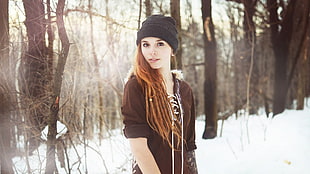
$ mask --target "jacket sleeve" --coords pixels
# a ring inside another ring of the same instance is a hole
[[[196,113],[195,108],[194,97],[191,89],[190,88],[190,92],[191,96],[190,94],[191,98],[190,96],[191,103],[190,108],[190,120],[188,132],[187,147],[187,151],[191,151],[196,149],[197,147],[196,148],[195,138],[196,134],[195,136],[195,127]]]
[[[128,138],[134,138],[143,137],[148,138],[150,135],[151,130],[146,120],[145,103],[144,95],[141,87],[135,78],[131,78],[126,84],[124,89],[124,93],[123,97],[121,110],[123,117],[124,129],[123,129],[125,137]]]

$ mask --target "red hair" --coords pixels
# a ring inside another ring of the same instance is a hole
[[[145,96],[146,108],[146,119],[150,127],[154,130],[165,140],[169,143],[170,147],[174,148],[176,147],[172,147],[172,142],[170,137],[171,131],[176,135],[177,141],[177,145],[178,147],[182,139],[181,132],[181,126],[179,122],[172,123],[172,117],[174,117],[174,113],[170,102],[168,99],[168,95],[166,91],[166,88],[164,84],[163,77],[159,71],[155,69],[152,69],[148,62],[145,59],[142,53],[140,43],[137,48],[135,59],[134,68],[134,72],[140,85],[142,86],[143,92]]]

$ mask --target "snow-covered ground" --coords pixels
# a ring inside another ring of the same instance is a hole
[[[198,148],[196,154],[199,171],[202,174],[289,174],[310,174],[310,108],[309,107],[302,111],[288,110],[272,119],[265,116],[249,116],[248,119],[244,118],[235,119],[233,116],[224,122],[222,136],[211,140],[203,140],[198,137],[197,142]],[[197,135],[200,136],[204,128],[204,123],[201,121],[197,121]],[[220,134],[221,121],[219,121],[219,132]]]
[[[241,116],[237,119],[233,116],[224,121],[222,128],[222,121],[218,121],[218,138],[207,140],[200,139],[204,129],[204,122],[202,117],[198,118],[196,123],[197,145],[196,155],[199,174],[300,174],[310,174],[310,101],[302,111],[291,110],[287,110],[273,118],[267,118],[264,114],[252,116]],[[106,139],[99,146],[98,142],[89,142],[89,147],[86,148],[86,157],[84,151],[84,146],[79,146],[69,149],[68,153],[70,157],[69,163],[72,168],[71,174],[79,173],[100,174],[106,173],[115,174],[124,174],[130,173],[131,156],[127,140],[123,136],[120,130],[113,132],[115,135],[110,138]],[[33,170],[32,173],[44,173],[45,159],[45,145],[42,145],[29,159],[29,164]],[[13,159],[17,173],[26,173],[27,169],[26,167],[25,158],[17,157]],[[68,172],[65,169],[58,167],[59,173],[64,174]]]

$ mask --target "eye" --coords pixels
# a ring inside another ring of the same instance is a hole
[[[147,43],[142,43],[143,48],[144,47],[148,47],[150,45]]]
[[[163,42],[159,42],[158,41],[157,46],[165,46],[165,43]]]

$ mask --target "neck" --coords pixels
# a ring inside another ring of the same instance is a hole
[[[170,69],[165,70],[167,71],[160,71],[160,72],[163,77],[164,82],[162,83],[164,83],[166,87],[167,93],[172,94],[173,94],[173,84],[174,84],[173,80],[173,76],[170,70]]]
[[[172,74],[170,70],[171,69],[168,69],[164,71],[162,69],[160,72],[162,76],[165,83],[170,82],[171,82],[173,77],[172,78]]]

